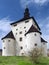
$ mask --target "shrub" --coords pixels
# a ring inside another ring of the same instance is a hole
[[[35,49],[31,50],[30,55],[31,60],[35,63],[37,64],[40,63],[40,60],[42,56],[42,49],[37,48],[33,48]]]

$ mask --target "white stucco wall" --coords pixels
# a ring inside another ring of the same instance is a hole
[[[21,52],[21,48],[20,47],[22,46],[24,50],[24,46],[25,34],[29,29],[32,25],[32,19],[27,21],[30,21],[26,23],[25,22],[25,21],[18,23],[17,22],[17,26],[13,26],[12,24],[11,28],[13,32],[13,34],[16,40],[16,55],[22,55],[20,54]],[[22,37],[22,41],[20,41],[20,37]],[[19,33],[22,31],[22,34]],[[27,28],[24,28],[25,27]],[[19,30],[16,30],[17,29]],[[17,33],[17,34],[16,35],[16,33]]]
[[[37,47],[40,48],[41,48],[41,43],[40,34],[36,32],[32,32],[34,33],[30,33],[26,35],[26,43],[27,47],[26,48],[27,54],[30,54],[28,52],[32,50],[34,50],[32,49],[36,47],[35,44],[37,44]],[[35,35],[36,33],[36,37]]]
[[[4,43],[3,41],[2,48],[2,56],[15,56],[17,54],[15,53],[16,51],[15,47],[16,49],[15,45],[16,46],[15,44],[15,40],[10,38],[3,39]],[[8,41],[9,40],[11,41]]]
[[[27,45],[25,45],[26,42],[25,41],[26,41],[25,33],[29,30],[31,26],[34,25],[37,28],[37,26],[35,25],[35,22],[33,21],[33,19],[29,19],[18,23],[18,22],[16,26],[11,25],[11,29],[12,29],[12,31],[15,38],[16,39],[16,55],[22,55],[20,54],[22,52],[21,45],[23,48],[24,52],[26,49],[25,48]],[[22,37],[22,41],[20,41],[20,37]],[[29,22],[25,23],[25,21],[29,21]],[[19,33],[22,31],[22,34]],[[29,41],[29,44],[31,40]],[[24,27],[26,27],[25,29]],[[27,41],[28,41],[28,38]],[[18,29],[16,30],[16,29]],[[31,39],[31,38],[30,38]],[[28,43],[28,42],[27,42]],[[25,53],[26,54],[26,53]]]
[[[47,43],[43,42],[41,43],[42,45],[42,52],[44,56],[47,56]]]
[[[19,34],[20,31],[24,32],[22,34],[24,35],[30,28],[33,25],[34,26],[37,28],[37,26],[35,25],[35,22],[33,21],[33,19],[30,19],[15,24],[17,24],[17,26],[13,26],[13,25],[11,25],[11,29],[12,29],[13,33],[14,34],[14,37],[18,39],[19,35],[21,35]],[[29,21],[29,22],[25,23],[25,21]],[[27,27],[24,29],[24,27]],[[15,30],[18,29],[18,30]],[[17,36],[16,33],[17,33]],[[26,30],[26,32],[25,31]],[[18,36],[18,37],[17,37]]]

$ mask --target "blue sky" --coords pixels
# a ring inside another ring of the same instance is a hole
[[[48,49],[49,47],[49,0],[0,0],[0,48],[2,48],[2,43],[1,38],[5,36],[11,29],[10,30],[10,25],[9,24],[22,18],[24,14],[25,7],[28,6],[30,13],[31,16],[35,16],[34,17],[39,25],[41,29],[42,34],[43,32],[42,37],[48,42],[47,47]]]

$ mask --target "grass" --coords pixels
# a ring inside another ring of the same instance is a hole
[[[28,57],[22,57],[18,56],[20,57],[14,56],[7,56],[9,57],[0,56],[0,65],[49,65],[49,58],[42,58],[40,59],[40,63],[38,64],[36,64],[31,61],[30,60]]]

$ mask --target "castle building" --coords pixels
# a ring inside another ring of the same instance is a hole
[[[24,12],[24,17],[20,20],[10,24],[11,28],[11,30],[6,36],[2,38],[3,43],[2,46],[2,56],[20,56],[25,55],[25,56],[29,55],[29,52],[36,47],[41,48],[43,48],[43,55],[46,56],[47,56],[47,43],[46,45],[47,41],[44,40],[41,35],[42,35],[41,30],[39,26],[34,18],[35,17],[30,17],[29,9],[27,7]]]

